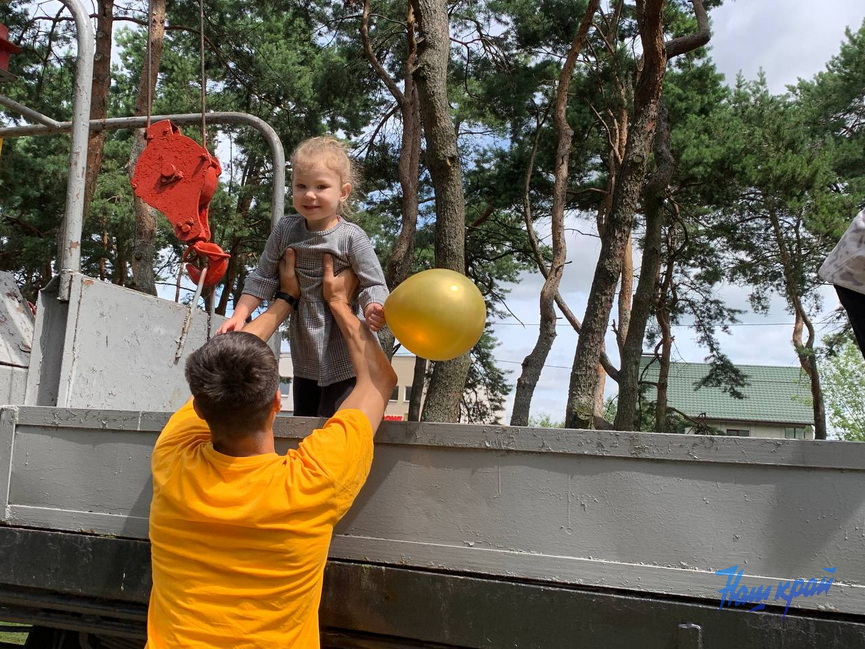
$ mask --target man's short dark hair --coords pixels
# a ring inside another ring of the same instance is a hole
[[[241,436],[258,431],[268,420],[279,383],[278,362],[269,346],[255,335],[241,331],[222,334],[213,338],[189,356],[186,363],[185,374],[191,392],[199,410],[213,432],[222,435]]]

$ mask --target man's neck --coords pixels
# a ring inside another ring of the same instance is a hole
[[[239,438],[226,440],[216,437],[212,437],[213,446],[215,450],[224,455],[235,457],[247,457],[272,453],[275,453],[274,439],[272,429],[259,432]]]

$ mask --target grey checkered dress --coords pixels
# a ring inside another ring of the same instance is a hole
[[[341,219],[335,227],[322,231],[308,231],[303,217],[295,214],[283,216],[272,231],[256,269],[249,275],[244,284],[243,292],[265,300],[271,300],[279,285],[278,264],[286,249],[290,247],[296,251],[296,269],[301,291],[301,298],[296,311],[291,314],[289,322],[290,347],[295,377],[315,380],[321,386],[326,386],[355,376],[347,346],[322,296],[323,252],[333,255],[335,274],[350,265],[358,277],[360,284],[355,313],[362,318],[362,310],[372,303],[383,304],[389,294],[382,269],[371,242],[365,232],[355,224]]]
[[[865,295],[865,209],[855,217],[845,233],[819,269],[818,274],[823,280]]]

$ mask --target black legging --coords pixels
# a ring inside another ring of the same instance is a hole
[[[293,395],[294,401],[293,416],[330,417],[337,411],[356,383],[356,378],[347,379],[324,387],[319,386],[315,380],[295,377],[293,381]]]
[[[865,359],[865,295],[838,285],[834,285],[842,305],[846,311],[858,346]]]

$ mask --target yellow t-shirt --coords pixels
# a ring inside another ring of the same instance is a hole
[[[342,410],[285,455],[270,454],[236,458],[219,453],[212,447],[208,425],[195,414],[190,401],[173,415],[159,437],[152,455],[153,493],[149,523],[153,582],[148,615],[148,649],[208,647],[239,649],[319,649],[318,613],[325,563],[334,525],[351,505],[367,477],[373,456],[373,432],[367,417],[359,410]]]

